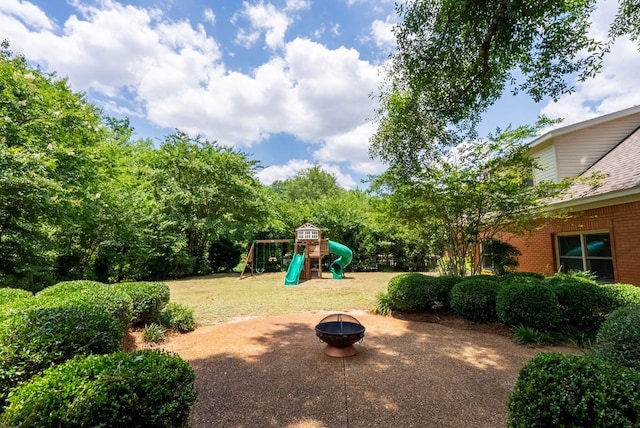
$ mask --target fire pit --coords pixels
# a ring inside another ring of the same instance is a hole
[[[363,339],[365,328],[357,319],[349,315],[343,314],[333,314],[326,317],[315,327],[316,335],[327,344],[325,350],[325,354],[333,357],[347,357],[355,355],[357,352],[353,344]]]

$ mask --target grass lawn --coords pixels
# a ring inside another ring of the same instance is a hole
[[[323,274],[325,278],[299,282],[298,286],[284,286],[285,271],[280,273],[267,273],[239,280],[239,274],[222,274],[172,281],[168,282],[171,292],[171,301],[185,304],[194,309],[196,321],[200,326],[212,325],[242,318],[279,315],[289,313],[320,310],[334,311],[371,310],[376,302],[376,295],[381,292],[386,292],[389,279],[400,273],[394,272],[376,272],[348,273],[346,278],[339,280],[333,280],[330,273]]]

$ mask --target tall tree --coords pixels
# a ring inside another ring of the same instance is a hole
[[[449,271],[460,276],[465,276],[467,263],[471,262],[473,274],[480,270],[482,244],[488,242],[501,232],[520,233],[533,227],[536,219],[541,217],[545,199],[559,194],[569,183],[543,182],[533,186],[534,160],[527,156],[528,147],[522,142],[532,137],[545,122],[541,121],[538,126],[507,129],[488,141],[466,143],[455,148],[427,165],[409,179],[403,172],[397,173],[397,168],[392,168],[378,178],[375,184],[377,189],[389,196],[391,211],[412,228],[429,230],[440,251],[448,253]]]
[[[597,73],[610,42],[621,34],[628,34],[636,40],[640,34],[640,0],[620,0],[618,14],[612,25],[609,40],[598,40],[588,33],[591,24],[590,17],[597,0],[486,0],[411,0],[397,7],[400,22],[395,29],[397,48],[392,60],[386,84],[382,91],[379,113],[379,129],[372,141],[372,153],[391,163],[403,163],[409,171],[437,153],[440,148],[456,146],[466,139],[476,139],[475,128],[486,109],[500,98],[508,86],[524,91],[537,101],[547,97],[556,98],[572,89],[569,77],[575,75],[584,80]]]

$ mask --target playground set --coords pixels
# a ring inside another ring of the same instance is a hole
[[[295,239],[256,240],[252,241],[240,279],[260,273],[260,268],[257,264],[258,260],[259,246],[262,245],[263,251],[262,261],[264,270],[266,259],[264,250],[266,246],[271,247],[278,244],[293,244],[293,252],[286,274],[284,284],[288,286],[296,285],[302,280],[322,278],[322,258],[330,254],[338,256],[330,265],[330,269],[333,279],[342,279],[344,275],[344,268],[351,262],[353,255],[352,250],[342,244],[322,237],[322,230],[309,222],[295,229]],[[277,264],[278,259],[274,253],[269,253],[269,263]],[[280,260],[284,265],[284,255]]]

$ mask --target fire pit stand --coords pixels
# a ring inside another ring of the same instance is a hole
[[[363,339],[365,331],[365,327],[355,318],[346,314],[333,314],[323,318],[315,328],[316,334],[323,342],[327,343],[325,350],[326,355],[334,357],[347,357],[355,355],[357,352],[353,344]]]

